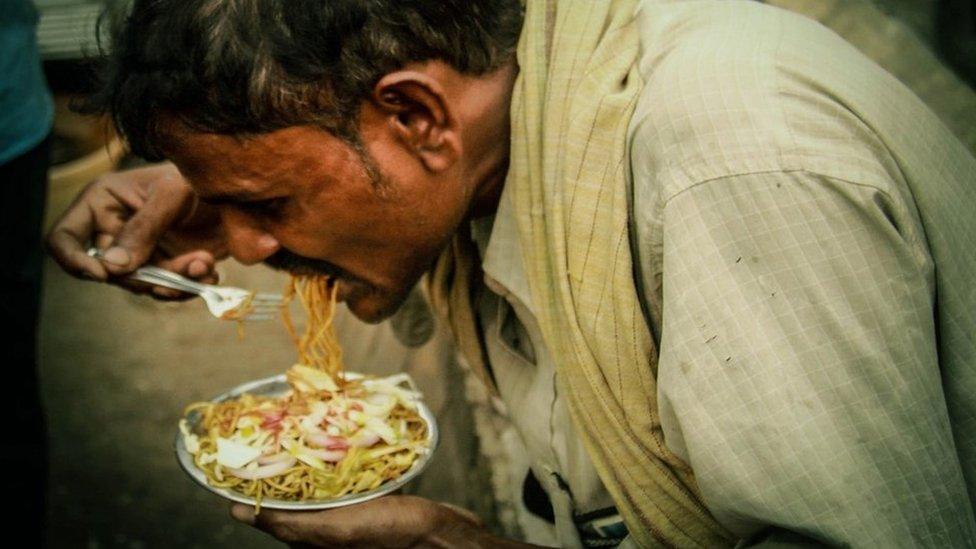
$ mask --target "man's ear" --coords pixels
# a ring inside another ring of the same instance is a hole
[[[390,128],[401,142],[418,157],[428,170],[438,172],[449,168],[461,157],[462,149],[458,122],[441,84],[434,78],[422,72],[410,70],[402,70],[385,75],[374,87],[372,99],[375,105],[386,117]]]

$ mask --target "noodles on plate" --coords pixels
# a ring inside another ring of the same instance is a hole
[[[427,425],[416,410],[421,394],[403,386],[408,379],[403,373],[385,378],[371,378],[343,371],[341,350],[333,329],[337,286],[324,276],[293,277],[285,292],[284,322],[298,349],[299,362],[285,373],[291,389],[283,396],[273,397],[246,394],[237,399],[223,402],[198,402],[187,407],[179,424],[185,446],[212,486],[232,489],[253,498],[258,512],[263,498],[296,501],[323,500],[371,490],[402,475],[427,448]],[[287,302],[297,297],[307,315],[304,331],[298,335],[287,309]]]

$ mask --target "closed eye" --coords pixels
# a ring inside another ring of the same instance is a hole
[[[286,201],[286,197],[278,197],[273,198],[249,201],[234,202],[233,206],[250,214],[270,217],[278,215]]]

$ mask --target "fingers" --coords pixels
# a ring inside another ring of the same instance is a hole
[[[216,260],[210,252],[202,250],[196,250],[171,258],[153,257],[150,263],[206,284],[215,284],[219,282],[219,277],[216,271]],[[195,295],[159,286],[150,286],[148,292],[155,298],[166,301],[191,299]]]
[[[217,282],[218,278],[216,271],[216,260],[211,252],[204,250],[195,250],[171,258],[163,259],[153,259],[155,264],[165,269],[175,272],[184,276],[204,283],[213,284]]]
[[[167,301],[184,300],[194,296],[178,291],[160,287],[147,283],[124,278],[109,279],[109,282],[125,289],[135,294],[142,295],[147,295],[160,300]]]
[[[127,221],[116,234],[111,247],[103,252],[107,270],[114,274],[122,274],[130,272],[148,260],[161,236],[174,222],[184,210],[188,201],[194,200],[187,186],[183,185],[154,185],[145,202]]]
[[[215,284],[220,280],[216,268],[216,260],[212,253],[201,249],[170,258],[164,257],[159,251],[147,262],[194,280],[207,284]],[[196,295],[173,289],[132,280],[123,275],[110,280],[113,283],[123,287],[135,293],[146,294],[163,301],[183,301],[194,297]]]
[[[262,509],[259,514],[255,514],[253,506],[235,504],[231,509],[231,515],[235,519],[264,531],[285,543],[291,544],[304,543],[315,543],[320,540],[332,538],[328,534],[330,523],[330,515],[329,511],[321,512],[286,512],[268,509]]]
[[[152,284],[123,277],[117,278],[110,278],[108,282],[125,289],[132,293],[140,295],[147,295],[161,301],[184,301],[196,297],[195,295],[168,288],[166,288]]]
[[[190,299],[195,296],[177,290],[156,286],[152,286],[151,293],[153,297],[162,301],[184,301]]]
[[[255,525],[255,511],[252,506],[243,504],[233,504],[230,510],[230,514],[234,519],[249,525]]]
[[[252,507],[238,504],[232,507],[231,514],[234,518],[264,531],[289,544],[302,543],[320,546],[414,546],[425,540],[452,540],[449,546],[457,545],[482,529],[481,522],[469,512],[414,496],[385,496],[364,503],[317,512],[300,512],[263,509],[256,516]]]
[[[114,240],[114,235],[106,232],[101,232],[96,234],[94,240],[93,238],[93,243],[96,248],[100,250],[108,249],[112,244]]]
[[[322,511],[284,511],[262,508],[259,514],[255,514],[253,507],[236,503],[231,510],[232,517],[261,530],[288,544],[306,544],[325,547],[345,547],[349,546],[364,547],[387,545],[379,542],[391,535],[395,538],[411,539],[417,537],[395,521],[391,522],[370,502]]]
[[[75,200],[54,226],[46,240],[47,249],[61,267],[74,276],[103,281],[111,276],[130,272],[148,257],[160,235],[193,197],[190,188],[170,163],[105,175],[89,185]],[[104,260],[92,258],[86,252],[91,243],[106,251]]]
[[[90,237],[95,230],[95,218],[90,208],[84,203],[76,202],[56,224],[46,240],[47,247],[51,255],[60,266],[70,274],[78,277],[102,281],[106,280],[109,274],[101,261],[92,257],[87,254],[87,245]]]

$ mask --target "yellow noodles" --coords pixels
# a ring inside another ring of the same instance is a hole
[[[331,283],[330,277],[318,276],[313,277],[303,276],[292,278],[284,294],[286,305],[297,295],[303,308],[307,312],[306,329],[300,338],[296,333],[287,306],[282,309],[284,323],[298,350],[299,363],[325,371],[334,379],[339,380],[342,370],[342,351],[334,332],[332,324],[335,310],[338,285]]]

